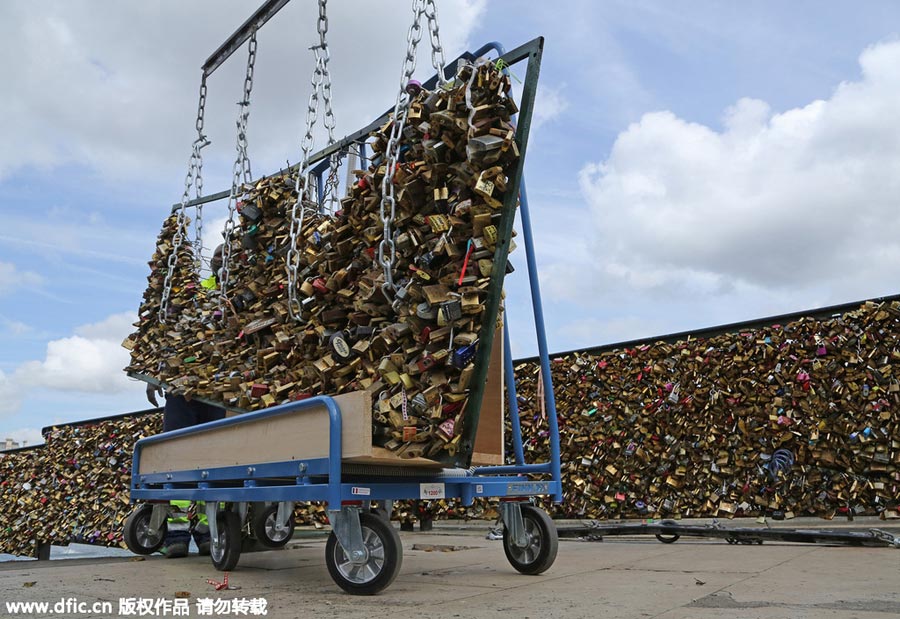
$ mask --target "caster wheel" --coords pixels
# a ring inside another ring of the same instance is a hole
[[[374,514],[385,521],[389,523],[390,521],[387,510],[381,506],[377,507],[371,508],[370,513]]]
[[[291,513],[285,528],[280,530],[276,529],[277,519],[278,504],[276,503],[262,509],[254,516],[252,523],[252,531],[255,538],[262,544],[271,548],[280,548],[287,544],[293,537],[295,525],[294,515]]]
[[[241,520],[239,515],[233,511],[220,512],[217,518],[218,538],[219,544],[210,544],[210,556],[216,569],[220,571],[230,571],[236,566],[240,558],[242,542],[241,537]]]
[[[395,529],[383,519],[373,513],[361,512],[359,516],[366,556],[364,562],[353,564],[333,531],[329,536],[326,546],[326,562],[329,573],[336,584],[344,590],[355,595],[373,595],[388,587],[398,574],[402,563],[402,547],[399,536]]]
[[[679,533],[668,535],[670,534],[656,533],[655,538],[662,543],[668,544],[675,543],[680,537]],[[674,526],[678,524],[675,521],[671,520],[662,520],[659,524],[665,525],[669,525]]]
[[[151,530],[150,525],[153,508],[152,504],[144,504],[137,507],[125,520],[123,536],[127,547],[131,552],[140,555],[150,555],[161,547],[167,534],[167,524],[164,519],[161,526],[158,530]]]
[[[527,540],[525,547],[518,547],[513,544],[508,528],[504,526],[503,533],[503,545],[506,556],[511,565],[518,571],[524,574],[535,575],[542,573],[551,567],[557,555],[558,547],[558,536],[555,526],[549,516],[542,510],[531,505],[523,504],[521,508],[524,529]]]

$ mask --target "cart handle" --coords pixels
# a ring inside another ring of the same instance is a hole
[[[327,500],[329,509],[340,509],[341,501],[342,420],[340,407],[332,396],[323,395],[283,404],[260,410],[142,438],[135,443],[132,467],[132,489],[140,488],[140,454],[144,446],[173,439],[256,420],[288,414],[324,405],[328,413],[329,423],[328,487]]]

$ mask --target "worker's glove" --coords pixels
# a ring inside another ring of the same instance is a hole
[[[162,396],[163,394],[163,388],[157,385],[148,384],[146,390],[146,395],[149,402],[155,407],[159,406],[157,399],[157,395]]]

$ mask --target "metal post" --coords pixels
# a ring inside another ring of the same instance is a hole
[[[541,373],[548,419],[551,448],[551,469],[554,480],[561,480],[561,460],[558,421],[556,411],[556,403],[553,388],[540,289],[534,249],[533,237],[530,218],[525,180],[524,175],[520,187],[520,214],[522,222],[527,268],[531,290],[533,311],[541,368]],[[561,494],[553,493],[554,501],[561,502],[563,498]]]

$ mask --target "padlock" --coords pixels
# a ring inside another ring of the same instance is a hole
[[[348,341],[349,337],[347,331],[336,331],[329,336],[329,345],[336,360],[343,362],[349,361],[353,356],[354,354],[350,344]]]
[[[460,301],[456,299],[440,303],[438,317],[439,319],[438,324],[442,326],[444,325],[448,325],[462,316],[462,310]]]
[[[472,344],[473,345],[464,346],[453,351],[451,359],[451,366],[461,369],[468,365],[472,360],[476,353],[476,345]]]

